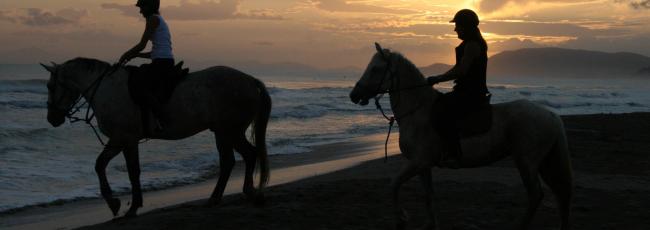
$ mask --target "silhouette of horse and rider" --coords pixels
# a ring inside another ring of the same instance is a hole
[[[229,67],[217,66],[188,74],[180,65],[175,66],[169,27],[159,12],[159,0],[138,0],[136,5],[146,20],[146,27],[139,42],[123,54],[116,65],[92,59],[78,58],[50,66],[43,65],[51,74],[48,84],[48,122],[57,127],[73,114],[80,99],[84,98],[94,113],[100,131],[109,139],[96,161],[95,169],[99,179],[101,194],[115,216],[121,208],[120,199],[114,198],[106,176],[106,167],[111,159],[123,151],[132,188],[132,203],[125,217],[135,216],[142,203],[138,142],[144,138],[176,140],[188,137],[207,129],[213,132],[219,154],[220,174],[208,203],[219,204],[235,161],[233,149],[241,154],[246,165],[243,192],[256,202],[262,202],[264,198],[262,191],[269,180],[269,170],[266,143],[266,131],[271,109],[271,99],[263,82],[249,75]],[[404,229],[407,213],[400,207],[399,196],[400,185],[418,174],[427,193],[426,202],[428,221],[424,229],[436,229],[438,224],[434,211],[431,166],[460,168],[484,166],[507,156],[513,156],[528,193],[529,205],[519,228],[527,229],[542,198],[540,176],[556,195],[561,218],[561,229],[569,229],[569,220],[573,181],[569,155],[562,121],[556,114],[526,100],[490,105],[490,95],[486,86],[487,44],[480,34],[478,16],[471,10],[464,9],[458,12],[452,20],[461,43],[456,49],[456,65],[444,74],[425,78],[415,66],[401,54],[382,48],[379,44],[365,71],[350,94],[351,101],[365,105],[379,94],[389,93],[391,106],[400,129],[400,150],[409,161],[392,183],[392,196],[397,229]],[[430,86],[454,79],[455,86],[451,92],[443,94]],[[130,60],[137,57],[151,59],[151,63],[137,68],[123,66]],[[253,186],[256,164],[260,165],[260,177],[258,187]],[[142,52],[150,40],[153,44],[151,52]],[[251,126],[252,143],[246,138],[246,130]],[[465,125],[473,122],[479,125]]]

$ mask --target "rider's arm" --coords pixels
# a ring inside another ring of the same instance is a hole
[[[146,22],[146,26],[142,36],[140,42],[133,47],[122,55],[120,59],[119,63],[123,63],[135,57],[141,57],[140,52],[145,48],[147,43],[152,37],[155,30],[158,26],[160,22],[158,17],[152,15],[147,18]],[[142,54],[147,54],[146,52]]]
[[[474,59],[479,56],[480,52],[480,48],[477,42],[468,42],[464,50],[463,58],[451,69],[445,73],[437,76],[432,76],[427,78],[427,82],[432,85],[435,84],[464,77],[468,73],[470,69],[471,64]]]

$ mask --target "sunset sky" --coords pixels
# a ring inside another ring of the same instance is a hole
[[[449,21],[457,10],[468,8],[476,10],[482,20],[480,27],[489,44],[490,54],[517,48],[551,46],[612,52],[625,51],[634,52],[650,56],[650,0],[506,0],[444,1],[430,0],[176,0],[162,0],[161,13],[170,25],[176,57],[200,65],[224,65],[247,62],[271,63],[288,62],[305,64],[321,68],[364,67],[374,50],[373,41],[403,53],[419,66],[435,63],[452,63],[453,49],[459,42]],[[50,60],[65,60],[79,56],[92,57],[115,62],[119,56],[138,41],[145,24],[134,5],[135,0],[104,1],[98,0],[1,0],[0,6],[0,63],[32,63]]]

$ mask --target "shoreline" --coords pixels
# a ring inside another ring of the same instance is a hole
[[[268,186],[275,186],[347,168],[371,159],[383,157],[385,134],[373,134],[365,137],[359,137],[341,142],[313,146],[311,151],[294,154],[279,154],[270,156],[271,180]],[[39,204],[8,210],[0,214],[0,228],[7,229],[70,229],[110,221],[113,217],[102,198],[80,198],[71,200],[57,201],[44,204]],[[188,202],[199,202],[207,200],[216,183],[217,177],[212,177],[202,182],[148,191],[144,191],[144,207],[139,210],[139,215],[161,208],[166,208]],[[228,182],[224,196],[240,194],[243,181],[244,162],[238,161],[235,166]],[[126,211],[130,202],[130,192],[116,195],[122,202],[122,206],[119,216],[123,215]],[[397,153],[397,140],[391,136],[391,144],[389,148],[389,156]]]
[[[189,228],[207,229],[218,226],[222,229],[295,229],[308,226],[318,229],[382,229],[392,225],[392,217],[388,211],[388,183],[403,161],[401,157],[396,156],[398,135],[391,136],[388,162],[383,164],[385,132],[343,142],[316,146],[310,152],[299,154],[276,155],[271,158],[272,168],[271,182],[265,192],[267,203],[263,208],[256,208],[241,195],[241,178],[243,170],[241,163],[235,166],[222,204],[210,208],[202,206],[216,183],[214,179],[196,184],[144,193],[145,205],[138,218],[126,220],[111,220],[110,212],[101,199],[71,203],[56,207],[38,208],[0,217],[0,229],[66,229],[83,226],[87,229],[166,229]],[[650,113],[639,112],[623,114],[595,114],[562,116],[569,141],[575,173],[577,194],[574,210],[577,229],[595,229],[604,224],[615,229],[646,229],[638,226],[650,226],[650,220],[641,218],[643,207],[650,206],[650,197],[645,196],[650,190],[650,156],[646,155],[650,148]],[[434,182],[441,207],[452,208],[441,213],[442,222],[461,222],[484,229],[493,229],[516,218],[525,207],[525,191],[510,157],[489,166],[464,170],[434,169]],[[535,225],[553,228],[557,218],[552,192],[545,190],[546,195],[536,218]],[[423,220],[418,180],[411,180],[405,187],[404,194],[415,193],[419,196],[406,198],[406,206],[411,212],[418,210],[412,219]],[[125,206],[131,195],[119,196]],[[610,214],[606,210],[620,210],[621,216]],[[614,218],[607,223],[597,223],[608,218]],[[123,207],[121,214],[129,207]]]
[[[367,139],[367,137],[357,137],[352,140],[328,143],[317,144],[307,147],[309,150],[304,152],[284,153],[269,155],[270,159],[275,161],[269,163],[278,163],[278,167],[285,167],[309,162],[314,160],[307,157],[294,157],[294,155],[318,155],[321,149],[329,148],[327,147],[341,144],[346,145],[354,144],[355,140]],[[4,210],[0,212],[0,219],[3,217],[39,208],[45,208],[65,205],[70,203],[87,201],[97,199],[102,199],[101,196],[83,196],[66,199],[58,199],[46,202],[42,202]],[[142,189],[144,193],[154,192],[195,185],[205,183],[209,183],[209,181],[217,179],[219,165],[217,161],[215,171],[210,173],[206,176],[202,176],[189,182],[180,182],[173,185],[165,186],[156,186],[147,188],[143,187]],[[326,156],[322,154],[315,158],[321,161],[327,160],[327,157],[334,159],[346,157],[348,155],[353,155],[353,153],[347,153],[343,154],[335,154],[331,156]],[[113,193],[115,197],[130,196],[130,190],[122,191],[116,191],[114,187]],[[232,173],[232,176],[240,176],[237,171],[238,166],[243,168],[243,160],[238,159]],[[385,135],[385,134],[376,133],[374,134],[365,134],[370,136]],[[257,174],[255,174],[255,180],[257,180]],[[238,153],[235,152],[237,157]]]

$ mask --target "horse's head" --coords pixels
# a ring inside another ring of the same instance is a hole
[[[47,119],[52,126],[57,127],[64,123],[66,115],[76,100],[80,96],[80,92],[67,81],[70,78],[66,76],[65,64],[61,65],[55,63],[51,66],[40,64],[51,74],[47,84],[48,92],[48,97],[47,106],[48,110]]]
[[[390,64],[391,62],[391,52],[387,49],[382,49],[378,43],[375,43],[375,45],[377,52],[374,54],[362,76],[359,80],[350,94],[350,98],[354,104],[367,105],[369,100],[379,94],[388,91],[391,85],[390,72],[394,71],[395,66]]]

